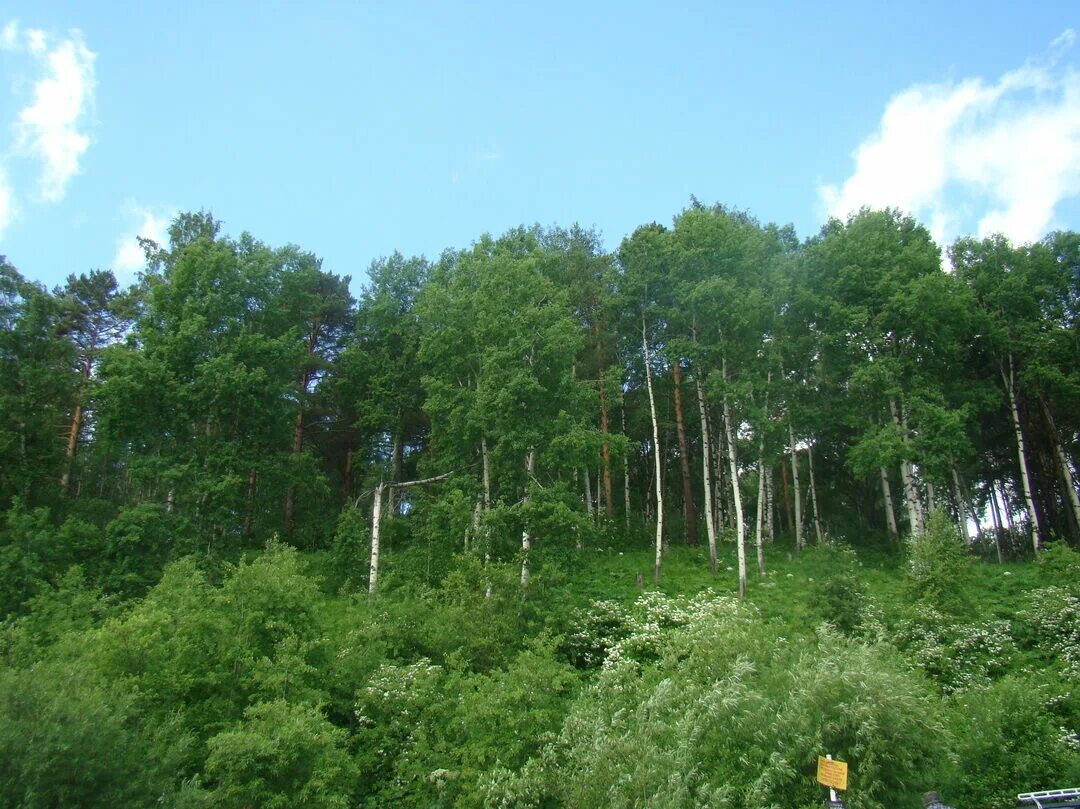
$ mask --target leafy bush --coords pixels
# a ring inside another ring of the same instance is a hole
[[[1071,680],[1080,681],[1080,596],[1062,587],[1053,586],[1033,591],[1030,595],[1030,605],[1018,615],[1027,644],[1043,662],[1060,670]]]
[[[929,604],[940,610],[953,614],[961,614],[970,611],[968,571],[970,563],[958,530],[945,510],[939,509],[930,516],[925,532],[915,535],[908,541],[907,554],[907,582],[909,594],[916,600]]]
[[[136,700],[124,682],[103,680],[91,669],[66,662],[48,662],[27,669],[0,672],[0,805],[33,809],[38,807],[151,806],[168,798],[181,774],[192,765],[192,739],[169,717],[159,724],[139,716]]]
[[[644,623],[614,648],[597,680],[574,703],[557,739],[515,773],[507,767],[496,768],[485,782],[489,805],[505,807],[561,805],[622,807],[773,806],[817,806],[822,794],[813,777],[817,755],[828,752],[859,764],[852,771],[851,806],[865,809],[916,802],[921,774],[945,752],[946,736],[935,714],[933,696],[918,676],[910,672],[888,647],[864,645],[824,630],[813,644],[795,644],[775,634],[759,620],[754,610],[730,599],[705,596],[678,600],[651,593],[638,607]]]
[[[971,689],[952,697],[946,713],[955,743],[956,767],[947,779],[946,792],[960,806],[970,809],[995,809],[1012,805],[1018,792],[1055,788],[1080,783],[1080,752],[1074,742],[1078,716],[1062,716],[1063,703],[1060,686],[1053,687],[1030,676],[1009,676],[983,687]]]
[[[927,604],[917,604],[910,611],[908,617],[900,621],[893,635],[893,640],[924,672],[937,681],[943,693],[950,693],[988,684],[994,678],[1004,673],[1015,658],[1016,650],[1012,638],[1011,624],[1007,621],[992,621],[977,623],[960,622]]]
[[[831,542],[825,545],[811,549],[805,555],[821,557],[820,562],[827,572],[816,581],[812,591],[813,604],[821,620],[828,622],[846,635],[879,639],[884,633],[879,611],[868,594],[866,584],[860,574],[860,563],[853,549],[841,543]]]
[[[345,749],[346,733],[328,722],[316,708],[279,700],[255,705],[246,710],[243,722],[209,739],[206,769],[209,805],[223,809],[245,809],[256,806],[265,809],[289,809],[297,805],[319,809],[343,809],[352,805],[351,797],[356,787],[359,771]]]

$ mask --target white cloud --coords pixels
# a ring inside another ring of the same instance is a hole
[[[13,20],[7,23],[0,32],[0,49],[5,50],[14,50],[18,47],[19,39],[19,26],[17,21]]]
[[[17,153],[36,157],[42,164],[38,193],[44,201],[53,202],[63,199],[69,180],[79,172],[79,161],[90,145],[90,137],[84,130],[89,111],[93,103],[95,84],[94,61],[97,56],[86,47],[79,32],[74,31],[51,47],[50,38],[42,31],[28,30],[24,38],[27,50],[45,67],[45,76],[35,83],[32,103],[21,110],[14,125]],[[17,27],[11,36],[17,37]]]
[[[877,131],[855,149],[855,172],[840,185],[824,185],[818,190],[829,215],[842,218],[861,207],[898,207],[928,223],[939,244],[975,228],[981,236],[1000,231],[1017,242],[1036,240],[1052,227],[1057,203],[1080,193],[1080,74],[1070,68],[1058,69],[1054,60],[1076,40],[1076,33],[1069,28],[1052,43],[1050,57],[1043,63],[1029,63],[989,83],[980,78],[911,87],[889,101]]]
[[[139,206],[133,202],[129,202],[127,217],[137,223],[132,229],[117,240],[116,252],[112,260],[112,268],[120,281],[125,282],[134,278],[135,274],[145,266],[145,256],[142,248],[138,243],[138,238],[149,239],[163,246],[167,245],[169,224],[176,214],[176,209],[159,208],[155,209]]]
[[[26,33],[26,38],[27,46],[30,52],[35,55],[41,55],[46,51],[47,43],[47,36],[45,32],[39,29],[29,29]]]

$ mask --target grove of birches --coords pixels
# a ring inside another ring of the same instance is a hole
[[[711,807],[818,808],[828,793],[815,779],[818,755],[848,762],[851,809],[914,808],[931,788],[959,809],[1012,807],[1019,792],[1080,785],[1080,233],[1059,231],[1029,245],[994,236],[936,245],[925,226],[895,210],[864,210],[800,242],[791,226],[764,225],[747,212],[694,200],[668,224],[641,225],[609,254],[594,230],[523,226],[428,259],[397,254],[375,261],[356,285],[303,248],[232,235],[208,212],[178,215],[165,245],[143,240],[146,268],[125,288],[110,271],[85,268],[51,291],[0,258],[0,806],[18,807]]]

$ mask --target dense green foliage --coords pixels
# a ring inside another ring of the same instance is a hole
[[[609,255],[591,231],[522,227],[432,260],[395,255],[374,264],[359,295],[308,251],[226,236],[208,213],[178,216],[165,246],[146,242],[146,270],[128,290],[99,270],[47,291],[0,260],[0,798],[3,806],[806,807],[821,805],[813,765],[826,752],[850,762],[852,809],[911,806],[931,787],[962,809],[1010,806],[1018,791],[1080,784],[1080,502],[1080,236],[1059,232],[1032,246],[964,239],[948,250],[951,272],[924,227],[894,211],[864,211],[800,243],[791,230],[695,201],[668,226],[644,225]]]

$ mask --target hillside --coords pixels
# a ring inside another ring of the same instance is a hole
[[[342,578],[350,548],[304,555],[277,543],[232,564],[177,560],[143,599],[123,602],[102,596],[75,570],[33,600],[27,615],[5,624],[0,682],[0,784],[4,806],[130,806],[818,806],[823,796],[813,777],[817,755],[829,753],[849,763],[851,807],[918,806],[920,793],[934,787],[957,807],[1007,807],[1019,792],[1080,781],[1080,704],[1074,694],[1080,660],[1080,559],[1058,546],[1035,562],[993,565],[968,559],[946,520],[938,520],[905,561],[892,553],[831,546],[796,552],[769,547],[767,575],[753,577],[744,603],[736,598],[735,548],[722,544],[720,574],[709,574],[706,550],[671,548],[660,587],[637,582],[653,560],[638,540],[540,556],[525,600],[513,564],[491,564],[406,543],[386,549],[386,589],[375,599]]]

